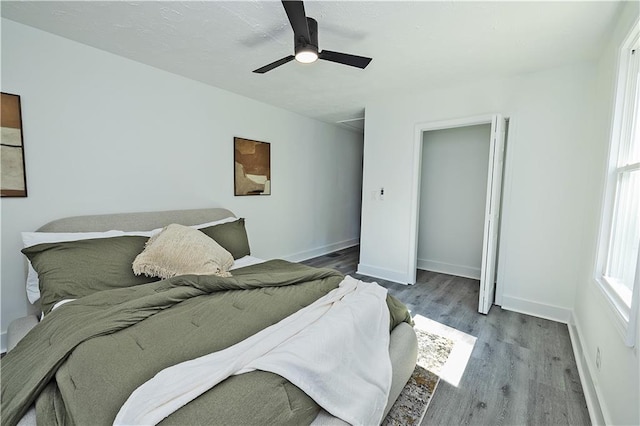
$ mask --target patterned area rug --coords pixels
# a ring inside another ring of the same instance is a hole
[[[382,426],[402,426],[419,425],[424,417],[429,403],[436,389],[440,373],[448,358],[454,345],[454,341],[445,337],[422,330],[417,326],[415,330],[418,338],[418,355],[417,364],[412,375],[386,417],[382,422]]]

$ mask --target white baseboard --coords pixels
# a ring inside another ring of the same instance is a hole
[[[7,350],[7,334],[6,332],[2,332],[0,336],[0,353],[5,353]]]
[[[529,315],[541,318],[568,324],[571,319],[572,312],[570,309],[547,304],[543,304],[505,295],[503,295],[501,307],[504,309]]]
[[[363,264],[359,262],[357,270],[358,274],[366,275],[372,277],[407,285],[408,281],[406,272],[402,272]]]
[[[331,244],[313,249],[297,253],[291,255],[283,256],[282,259],[287,260],[291,262],[299,262],[347,248],[355,246],[359,244],[359,239],[357,238]]]
[[[452,264],[436,261],[424,259],[417,259],[417,269],[425,270],[440,273],[479,280],[481,275],[481,269],[473,267]]]
[[[583,391],[592,425],[599,425],[612,424],[609,422],[605,422],[602,407],[599,401],[597,387],[592,375],[590,365],[585,354],[586,354],[582,344],[583,340],[581,336],[580,328],[575,319],[573,311],[571,317],[571,321],[568,325],[571,342]]]

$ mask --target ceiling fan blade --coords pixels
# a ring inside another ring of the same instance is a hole
[[[310,34],[306,16],[303,1],[298,1],[282,0],[282,3],[291,25],[294,32],[294,36],[296,41],[301,35],[308,44],[310,40]]]
[[[293,55],[290,55],[286,57],[271,63],[267,65],[257,69],[253,71],[254,73],[258,73],[262,74],[289,62],[295,58]]]
[[[322,50],[319,55],[319,59],[327,60],[330,61],[359,68],[365,69],[372,59],[372,58],[365,57],[326,50]]]

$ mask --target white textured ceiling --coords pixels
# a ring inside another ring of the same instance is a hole
[[[318,20],[319,48],[372,57],[372,63],[364,70],[323,61],[307,65],[291,62],[263,75],[251,73],[254,69],[293,53],[293,34],[280,1],[250,1],[158,2],[100,1],[60,2],[1,1],[1,12],[3,17],[162,69],[311,117],[330,122],[345,121],[344,126],[361,129],[361,122],[348,120],[362,117],[367,100],[396,94],[455,84],[463,81],[505,77],[598,57],[620,6],[619,2],[551,2],[365,1],[305,1],[307,15]]]

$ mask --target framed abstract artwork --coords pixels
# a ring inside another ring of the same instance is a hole
[[[1,92],[1,113],[0,117],[1,125],[0,148],[0,192],[2,197],[27,197],[26,174],[22,126],[20,96]]]
[[[257,141],[236,137],[234,137],[234,192],[236,196],[255,195],[271,195],[270,155],[270,143]]]

